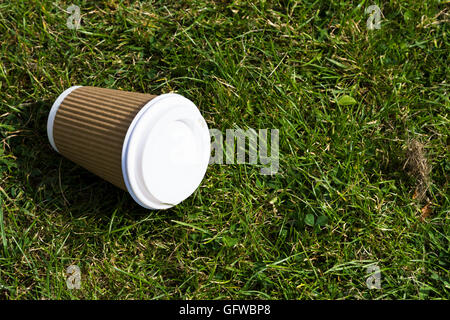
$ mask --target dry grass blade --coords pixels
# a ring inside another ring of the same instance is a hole
[[[424,148],[424,144],[423,144],[417,140],[413,139],[408,141],[407,145],[406,156],[406,161],[404,167],[408,170],[408,174],[416,179],[417,183],[414,195],[414,199],[421,201],[425,198],[427,192],[430,186],[431,178],[430,180],[431,166],[427,158]]]

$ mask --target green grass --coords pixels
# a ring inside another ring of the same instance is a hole
[[[449,101],[448,1],[436,1],[263,1],[253,4],[246,1],[158,1],[141,4],[130,1],[26,1],[0,1],[0,299],[416,299],[449,299]],[[187,200],[167,211],[148,211],[138,206],[127,193],[116,188],[54,152],[46,139],[46,118],[52,103],[63,90],[73,85],[87,85],[158,94],[176,91],[197,103],[210,128],[276,128],[280,130],[280,168],[278,174],[264,177],[256,165],[211,165],[199,189]],[[432,168],[429,197],[431,212],[426,220],[420,218],[425,203],[413,199],[416,182],[404,169],[406,145],[411,138],[423,142]],[[368,31],[364,9],[377,2],[383,13],[381,29]],[[67,290],[64,270],[74,263],[81,268],[81,290]],[[68,15],[63,10],[73,3],[81,6],[81,29],[72,31],[65,26]],[[369,290],[366,285],[366,267],[375,263],[381,268],[381,290]],[[346,94],[357,102],[349,105],[337,103]],[[310,227],[311,218],[320,223]]]

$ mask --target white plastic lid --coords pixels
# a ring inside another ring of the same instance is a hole
[[[127,189],[136,202],[145,208],[154,209],[167,209],[181,202],[191,195],[199,186],[205,174],[209,162],[210,152],[210,137],[207,125],[195,104],[188,99],[178,94],[171,93],[161,95],[151,100],[138,112],[127,131],[122,150],[122,172]]]

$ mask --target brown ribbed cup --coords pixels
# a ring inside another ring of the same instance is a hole
[[[54,119],[53,132],[54,142],[59,152],[69,159],[102,178],[127,191],[123,178],[121,165],[122,147],[128,129],[135,116],[142,107],[157,96],[153,95],[101,88],[85,86],[75,89],[64,98],[57,111]]]

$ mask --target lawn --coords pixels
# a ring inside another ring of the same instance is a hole
[[[205,1],[16,1],[0,1],[0,299],[449,299],[449,260],[449,86],[448,1]],[[52,151],[46,135],[46,119],[52,103],[62,91],[73,85],[86,85],[156,94],[178,92],[196,103],[211,129],[279,129],[279,171],[272,175],[261,175],[261,164],[211,164],[197,192],[179,205],[166,211],[150,211],[138,206],[129,195]],[[381,23],[378,29],[368,30],[366,7],[379,4]],[[68,289],[66,269],[73,264],[80,268],[81,289]],[[66,23],[71,14],[64,11],[73,3],[81,9],[80,29],[69,29]],[[380,271],[379,289],[369,289],[367,284],[376,274],[369,274],[367,268]]]

